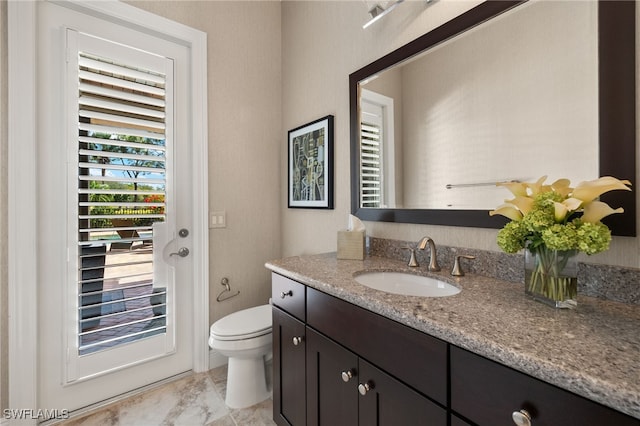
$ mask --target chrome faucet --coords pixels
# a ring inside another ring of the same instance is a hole
[[[430,237],[426,236],[419,241],[418,245],[418,249],[423,250],[426,248],[427,244],[429,245],[430,255],[430,259],[428,269],[430,271],[440,271],[441,269],[437,261],[437,256],[435,243]]]

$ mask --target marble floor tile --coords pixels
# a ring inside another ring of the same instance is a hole
[[[71,419],[60,424],[67,426],[148,426],[271,426],[275,425],[272,419],[272,400],[270,399],[245,409],[229,409],[224,402],[227,368],[223,366],[204,373],[194,374],[177,380],[87,414],[82,417]]]

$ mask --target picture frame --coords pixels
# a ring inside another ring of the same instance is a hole
[[[328,115],[319,119],[291,130],[288,133],[288,208],[296,208],[334,209],[334,197],[333,184],[333,127],[334,115]]]

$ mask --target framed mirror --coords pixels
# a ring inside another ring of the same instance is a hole
[[[487,214],[511,194],[494,183],[509,180],[534,181],[547,174],[550,182],[558,178],[570,178],[573,184],[607,175],[635,182],[635,2],[605,0],[597,2],[487,1],[357,71],[350,75],[351,211],[362,220],[492,228],[502,228],[507,219]],[[636,205],[634,192],[612,191],[601,198],[613,207],[623,207],[626,212],[604,219],[614,235],[636,236]]]

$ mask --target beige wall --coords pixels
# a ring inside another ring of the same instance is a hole
[[[429,6],[420,1],[405,2],[390,14],[366,30],[361,29],[368,17],[366,3],[358,1],[343,2],[323,1],[285,1],[282,5],[283,93],[283,126],[285,131],[328,114],[335,115],[334,143],[335,149],[335,209],[331,211],[294,209],[283,209],[283,256],[317,253],[336,250],[336,231],[345,228],[350,210],[349,167],[349,116],[348,75],[356,70],[470,8],[478,2],[442,1]],[[368,224],[368,235],[415,240],[427,233],[443,243],[448,230],[408,225]],[[281,181],[286,182],[286,170],[281,171]],[[282,205],[286,206],[286,194],[282,194]],[[282,162],[286,161],[287,152],[282,151]]]
[[[281,128],[281,64],[280,3],[275,1],[246,2],[162,1],[127,1],[132,5],[192,27],[207,33],[208,53],[209,164],[209,211],[226,211],[227,228],[210,229],[210,322],[239,309],[266,303],[270,295],[270,275],[264,267],[266,261],[280,256],[280,197],[282,184],[280,180],[280,148],[284,144]],[[240,290],[240,295],[227,301],[217,302],[216,297],[223,288],[220,284],[222,277],[227,277],[233,290]]]
[[[337,2],[285,1],[282,6],[283,70],[283,125],[286,130],[327,114],[335,114],[335,197],[335,211],[323,211],[283,209],[283,256],[332,251],[336,249],[336,231],[345,227],[350,210],[349,169],[348,75],[367,64],[470,8],[480,2],[443,0],[426,5],[422,2],[405,2],[390,14],[364,31],[361,27],[368,15],[364,2]],[[367,233],[377,237],[416,241],[424,235],[430,235],[440,244],[498,251],[495,230],[454,227],[367,222]],[[636,267],[640,267],[640,250],[638,238],[614,237],[610,251],[583,259],[588,262]],[[281,172],[281,182],[286,182],[286,170]],[[282,205],[286,205],[286,194],[282,194]],[[286,160],[286,152],[282,151],[282,161]],[[637,198],[640,191],[635,188]]]

